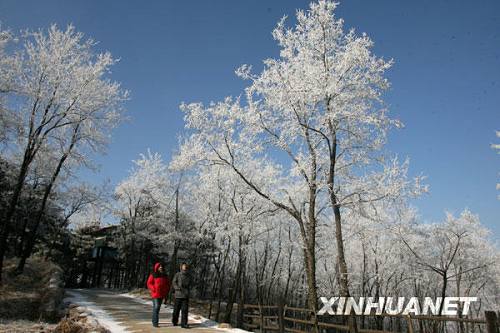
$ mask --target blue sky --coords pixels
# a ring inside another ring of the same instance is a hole
[[[389,149],[401,157],[410,156],[412,174],[425,174],[432,192],[415,202],[425,222],[443,219],[445,210],[458,214],[465,207],[480,215],[482,222],[494,231],[494,238],[500,239],[500,203],[495,185],[500,179],[500,156],[488,146],[496,140],[495,131],[500,129],[500,0],[465,1],[445,0],[402,1],[398,0],[347,0],[341,2],[336,15],[345,19],[346,26],[369,34],[375,43],[374,51],[377,55],[395,59],[395,64],[388,74],[392,87],[385,97],[393,116],[403,121],[407,128],[391,133]],[[239,95],[245,84],[234,75],[234,69],[245,62],[259,68],[263,59],[277,56],[278,49],[271,36],[272,29],[283,14],[293,17],[296,8],[307,8],[309,2],[300,0],[261,1],[117,1],[82,0],[78,1],[49,0],[39,1],[0,0],[0,22],[13,30],[46,28],[53,22],[63,27],[72,22],[78,30],[99,41],[98,49],[110,51],[122,61],[114,67],[112,77],[131,92],[131,99],[126,106],[130,121],[120,126],[115,132],[107,155],[96,159],[101,166],[100,174],[85,173],[85,177],[97,182],[109,177],[114,184],[127,175],[132,160],[148,148],[161,153],[167,160],[177,144],[177,134],[182,131],[183,121],[178,106],[181,102],[218,100],[227,95]]]

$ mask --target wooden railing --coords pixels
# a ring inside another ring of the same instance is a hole
[[[349,326],[344,323],[325,322],[320,320],[314,311],[309,309],[276,305],[266,305],[244,304],[243,325],[245,329],[252,331],[266,332],[293,333],[317,333],[329,331],[330,332],[350,332]],[[406,323],[404,333],[417,333],[414,322],[424,321],[443,322],[457,322],[467,324],[473,324],[484,325],[487,333],[499,333],[499,318],[495,312],[491,311],[485,311],[485,319],[460,318],[444,316],[402,315],[392,315],[388,314],[372,315],[369,317],[398,318]],[[357,332],[364,333],[395,333],[395,331],[360,328]],[[345,319],[345,316],[333,316],[337,319]]]

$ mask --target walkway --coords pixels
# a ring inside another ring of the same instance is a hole
[[[150,302],[123,294],[107,290],[97,289],[67,289],[68,300],[85,308],[87,312],[91,313],[101,325],[109,329],[114,333],[126,332],[141,333],[153,332],[184,333],[216,333],[237,331],[244,332],[240,330],[219,329],[215,327],[216,323],[198,316],[189,316],[189,329],[183,329],[179,327],[174,327],[171,322],[172,307],[162,305],[160,312],[160,327],[156,328],[152,327],[151,320],[151,314],[152,308]]]

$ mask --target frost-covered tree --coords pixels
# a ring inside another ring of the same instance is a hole
[[[19,120],[21,130],[15,152],[20,158],[19,170],[16,182],[4,220],[0,244],[0,269],[5,255],[7,239],[11,229],[12,218],[31,164],[42,149],[59,150],[58,158],[47,186],[45,196],[49,196],[53,186],[61,170],[68,159],[82,161],[88,158],[87,152],[103,148],[111,130],[119,121],[122,102],[126,97],[126,92],[122,91],[119,84],[111,81],[107,77],[110,68],[116,61],[108,52],[97,54],[92,50],[95,44],[91,39],[85,39],[82,33],[76,32],[74,26],[68,26],[66,30],[61,30],[54,25],[46,31],[38,31],[25,33],[22,38],[22,47],[14,53],[7,56],[12,62],[17,61],[18,74],[13,79],[10,91],[12,98],[16,97],[16,104],[12,106]],[[47,200],[45,198],[37,214],[42,218]],[[26,251],[30,253],[35,239],[31,239]]]
[[[134,161],[134,165],[128,177],[120,182],[115,189],[116,208],[115,213],[120,220],[120,230],[118,234],[117,246],[120,251],[121,258],[124,262],[127,273],[128,287],[136,285],[138,277],[136,273],[143,263],[139,258],[149,254],[150,245],[158,235],[156,228],[158,220],[165,217],[167,201],[169,197],[168,192],[170,184],[168,176],[168,170],[160,155],[149,152],[147,155],[142,155],[139,159]]]
[[[180,240],[192,236],[193,226],[192,218],[185,213],[183,190],[180,185],[182,181],[177,174],[170,172],[167,165],[159,154],[149,152],[134,161],[134,165],[128,177],[120,182],[115,190],[116,205],[115,214],[120,220],[119,247],[126,262],[129,272],[133,273],[139,263],[136,259],[137,255],[144,255],[142,248],[150,247],[151,254],[162,256],[170,252],[170,261],[176,261],[177,252],[182,244]],[[174,274],[177,264],[171,264]],[[138,269],[145,269],[140,265]],[[195,241],[194,235],[191,240]]]
[[[444,222],[435,224],[423,224],[411,226],[400,235],[406,249],[414,256],[416,268],[420,270],[427,271],[438,276],[440,282],[431,284],[437,297],[444,297],[449,296],[449,289],[456,289],[453,295],[462,296],[470,296],[473,289],[479,287],[475,294],[477,295],[485,285],[496,285],[495,277],[491,280],[498,268],[498,251],[489,239],[489,232],[479,223],[479,217],[465,209],[458,218],[448,213]],[[415,277],[421,281],[425,274]],[[442,310],[442,303],[439,310],[440,314]],[[454,282],[455,286],[450,284]]]
[[[283,19],[272,33],[281,48],[279,58],[265,60],[263,72],[256,75],[251,73],[251,66],[242,66],[236,73],[243,78],[250,80],[251,84],[246,90],[246,105],[242,105],[239,99],[226,98],[223,102],[203,106],[200,102],[181,106],[186,115],[186,127],[194,133],[180,150],[185,162],[200,158],[226,167],[237,175],[260,196],[287,214],[298,223],[304,254],[304,265],[307,277],[310,307],[316,309],[316,246],[318,218],[328,206],[336,240],[341,296],[349,296],[347,267],[342,232],[343,222],[342,215],[351,209],[374,215],[376,211],[370,208],[375,201],[396,200],[405,196],[416,195],[425,190],[417,178],[415,183],[407,178],[408,162],[400,163],[383,151],[387,132],[392,127],[400,127],[400,123],[388,117],[380,96],[389,85],[383,74],[392,64],[370,53],[373,43],[365,34],[359,35],[353,31],[344,31],[342,20],[334,16],[335,2],[322,0],[311,4],[308,11],[297,10],[297,26],[287,29]],[[258,173],[266,176],[267,181],[259,181]]]
[[[45,236],[50,242],[47,258],[53,256],[61,246],[62,240],[67,230],[75,230],[81,228],[92,226],[99,226],[109,211],[109,199],[107,183],[97,186],[82,182],[80,183],[70,183],[59,189],[58,193],[54,199],[59,207],[61,218],[56,225],[51,225],[49,234]]]
[[[500,153],[500,144],[493,144],[490,146],[494,149],[499,151]],[[500,138],[500,131],[497,131],[496,134],[497,137]],[[496,188],[497,186],[497,190],[500,190],[500,183],[497,183]],[[500,195],[498,198],[500,199]]]
[[[168,167],[163,161],[159,154],[148,152],[147,155],[143,155],[137,160],[133,161],[134,165],[128,177],[119,183],[115,190],[115,197],[117,201],[117,206],[115,213],[120,219],[128,232],[134,235],[143,231],[152,231],[150,226],[156,223],[160,213],[165,213],[170,208],[172,203],[173,193],[168,171]]]
[[[0,148],[6,145],[12,131],[16,129],[17,122],[16,116],[7,105],[7,100],[8,94],[12,92],[14,88],[13,82],[19,73],[19,57],[9,55],[6,50],[7,46],[11,46],[15,41],[13,34],[7,30],[3,30],[0,25]]]
[[[234,277],[228,276],[223,278],[228,281],[232,280],[226,310],[222,320],[229,323],[234,304],[237,299],[240,305],[237,318],[242,318],[242,305],[247,296],[245,285],[247,279],[247,267],[252,256],[251,249],[255,247],[258,239],[272,227],[269,222],[273,220],[277,209],[266,200],[261,197],[250,188],[235,173],[227,173],[224,166],[202,166],[194,176],[196,180],[195,185],[190,192],[196,203],[189,211],[195,215],[201,233],[213,240],[218,250],[222,252],[220,257],[224,258],[230,251],[234,253],[233,257],[235,270]],[[222,290],[220,281],[224,272],[221,263],[217,263],[221,270],[216,277],[219,281],[217,298],[221,297]]]

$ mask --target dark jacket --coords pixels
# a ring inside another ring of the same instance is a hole
[[[150,291],[152,298],[165,298],[169,292],[170,286],[170,282],[166,274],[163,274],[157,271],[161,263],[156,263],[154,266],[154,270],[152,274],[148,278],[147,282],[147,286]]]
[[[189,294],[191,287],[192,282],[191,277],[189,272],[181,271],[176,273],[173,279],[172,284],[174,290],[174,294],[175,298],[189,298]]]

